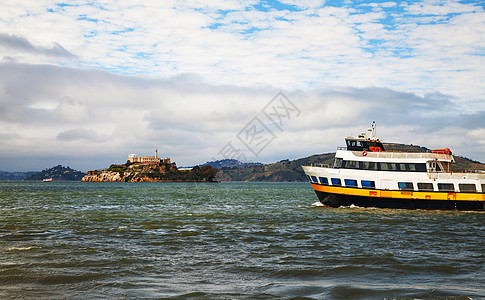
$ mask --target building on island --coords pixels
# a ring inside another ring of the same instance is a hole
[[[162,159],[158,156],[158,151],[156,148],[155,152],[155,156],[145,156],[139,157],[135,154],[129,154],[128,158],[128,162],[133,163],[158,163],[162,162],[170,164],[170,158],[166,158]]]

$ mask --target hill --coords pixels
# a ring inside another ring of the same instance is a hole
[[[224,160],[211,161],[207,162],[204,164],[200,165],[201,167],[206,165],[210,165],[215,168],[221,169],[222,168],[239,168],[257,166],[262,166],[263,164],[258,162],[254,163],[251,162],[249,163],[242,162],[238,160],[234,159],[222,159]]]
[[[306,181],[305,175],[301,167],[304,164],[326,164],[330,165],[333,164],[334,153],[329,153],[325,154],[313,155],[312,156],[295,160],[283,160],[276,163],[238,168],[221,168],[216,176],[216,180],[225,181],[279,181],[283,182],[294,181]]]
[[[51,178],[55,181],[80,181],[86,174],[79,171],[74,170],[69,167],[65,167],[60,165],[42,171],[32,175],[23,180],[36,181],[41,181],[45,179],[49,179]]]
[[[0,171],[0,181],[19,181],[38,173],[37,171],[19,172],[10,172]]]
[[[283,182],[292,181],[306,181],[305,175],[301,167],[303,165],[316,164],[320,164],[332,166],[333,164],[335,153],[318,154],[295,160],[283,160],[276,163],[261,165],[241,167],[222,167],[216,176],[216,180],[225,181],[279,181]],[[485,170],[485,164],[459,156],[454,156],[456,161],[453,165],[453,170],[458,172],[468,170]],[[427,152],[432,150],[420,146],[389,143],[383,145],[387,151]]]

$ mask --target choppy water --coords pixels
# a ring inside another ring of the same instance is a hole
[[[209,184],[183,183],[55,183],[2,182],[0,186],[0,298],[151,298],[268,299],[292,298],[307,299],[469,299],[485,299],[485,214],[473,212],[418,211],[315,207],[316,197],[308,183],[231,183]]]

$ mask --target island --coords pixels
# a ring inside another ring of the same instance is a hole
[[[70,166],[65,167],[61,165],[56,166],[49,169],[45,169],[40,172],[33,172],[33,174],[23,179],[23,180],[28,181],[42,181],[46,182],[57,181],[79,181],[87,174],[80,171],[75,170],[69,167]]]
[[[215,179],[218,169],[208,165],[200,167],[196,166],[188,170],[187,169],[179,170],[174,162],[169,158],[160,158],[155,149],[155,156],[145,156],[139,157],[135,154],[129,154],[126,164],[112,164],[107,170],[96,170],[88,171],[88,174],[82,178],[82,182],[185,182],[189,181],[194,182],[216,182]]]

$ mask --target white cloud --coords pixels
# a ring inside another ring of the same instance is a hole
[[[45,110],[49,111],[53,111],[55,109],[59,106],[59,102],[54,100],[41,100],[28,105],[28,108]]]
[[[301,9],[316,8],[323,6],[325,3],[325,1],[305,0],[282,0],[278,1],[280,2],[287,5],[293,5]]]
[[[396,6],[398,4],[395,2],[386,2],[379,4],[383,7],[387,7],[387,8]]]
[[[0,34],[0,46],[5,54],[12,54],[12,52],[16,54],[24,52],[32,53],[42,55],[51,56],[59,58],[75,58],[75,55],[74,55],[65,49],[58,43],[53,43],[52,47],[48,47],[36,46],[32,44],[26,39],[22,37],[5,34]]]
[[[57,140],[62,141],[69,141],[84,140],[90,142],[106,142],[108,138],[108,137],[102,135],[91,129],[77,128],[61,132],[56,136]]]
[[[103,71],[10,63],[0,65],[0,81],[5,92],[0,95],[0,136],[7,137],[0,146],[0,165],[6,169],[39,169],[66,162],[73,167],[84,170],[105,167],[112,163],[124,162],[128,153],[149,154],[157,147],[162,156],[170,157],[180,165],[190,165],[221,157],[221,149],[229,142],[246,153],[248,160],[268,162],[331,151],[341,145],[343,136],[366,129],[373,120],[377,121],[381,137],[386,141],[412,143],[434,148],[448,146],[461,155],[473,154],[474,159],[485,160],[479,153],[485,146],[479,143],[470,145],[467,140],[485,127],[485,110],[473,113],[461,109],[457,105],[459,99],[439,93],[431,93],[423,96],[400,92],[385,88],[361,88],[339,87],[301,91],[284,91],[302,114],[285,121],[282,131],[276,128],[262,113],[263,108],[279,91],[273,88],[249,88],[207,84],[190,75],[157,80],[145,78],[114,75]],[[236,136],[254,116],[266,123],[277,137],[256,158]],[[24,90],[31,81],[39,83]],[[22,105],[15,103],[20,98]],[[21,160],[28,156],[30,160]]]
[[[424,92],[435,89],[469,99],[479,99],[484,91],[483,84],[476,81],[470,89],[467,78],[481,78],[483,62],[483,32],[485,17],[480,5],[464,4],[453,1],[426,1],[398,7],[392,2],[376,4],[381,9],[368,11],[359,6],[332,6],[318,2],[315,9],[301,1],[284,2],[299,8],[295,10],[256,10],[252,2],[226,1],[206,3],[201,1],[169,2],[134,1],[119,3],[106,1],[101,4],[76,3],[72,5],[62,5],[47,1],[38,3],[8,2],[1,14],[0,29],[4,36],[17,37],[39,49],[55,50],[55,45],[78,56],[68,65],[101,68],[123,74],[143,74],[155,77],[173,76],[182,73],[197,73],[210,83],[249,86],[261,84],[287,88],[303,88],[354,84],[359,87],[378,85],[416,92]],[[4,52],[4,59],[30,63],[60,63],[52,57],[37,57],[27,53]],[[421,16],[433,11],[439,22],[425,23]],[[406,13],[396,14],[401,9]]]
[[[427,0],[420,2],[411,4],[406,6],[406,10],[410,13],[416,15],[443,15],[454,14],[467,13],[481,11],[482,9],[478,6],[467,4],[460,3],[457,1]]]

